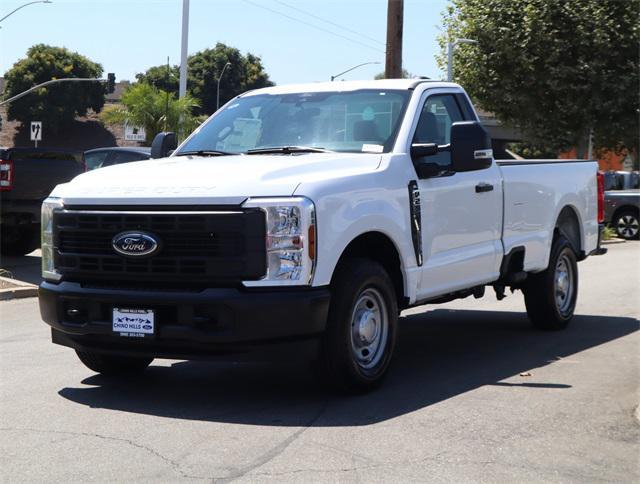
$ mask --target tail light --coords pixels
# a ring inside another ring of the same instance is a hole
[[[605,193],[604,184],[604,174],[601,170],[597,174],[597,199],[598,219],[598,223],[603,223],[605,218],[604,213],[604,197]]]
[[[13,189],[14,167],[13,162],[9,160],[0,160],[0,191],[7,191]]]

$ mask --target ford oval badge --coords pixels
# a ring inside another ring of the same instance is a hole
[[[115,251],[121,255],[134,257],[151,255],[157,251],[159,247],[159,242],[153,235],[145,233],[132,231],[129,231],[120,233],[113,237],[112,242],[112,246]]]

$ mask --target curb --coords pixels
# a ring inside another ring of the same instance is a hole
[[[15,286],[4,289],[0,289],[0,301],[32,297],[38,296],[38,287],[32,284],[4,277],[0,277],[1,280]]]
[[[613,239],[609,240],[604,240],[601,242],[603,245],[616,244],[626,243],[626,240],[622,239]]]

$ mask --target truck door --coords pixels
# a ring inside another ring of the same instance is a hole
[[[475,119],[468,108],[462,105],[456,94],[439,91],[433,95],[427,90],[413,137],[413,143],[435,143],[440,147],[437,154],[422,158],[423,161],[434,162],[443,167],[440,174],[417,180],[417,187],[420,197],[422,256],[422,272],[417,297],[421,300],[493,281],[498,277],[502,251],[501,237],[502,223],[502,184],[499,169],[495,163],[489,168],[466,172],[454,173],[447,169],[451,163],[449,148],[451,126],[454,122]]]

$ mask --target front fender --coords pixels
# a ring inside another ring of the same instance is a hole
[[[410,236],[411,232],[408,211],[409,198],[407,188],[403,190],[387,191],[386,195],[361,192],[353,192],[326,197],[317,205],[318,213],[318,255],[317,266],[313,282],[314,286],[328,285],[340,258],[349,244],[358,237],[369,232],[378,232],[389,238],[397,250],[401,263],[404,280],[405,296],[411,298],[415,292],[418,276],[416,260]]]

